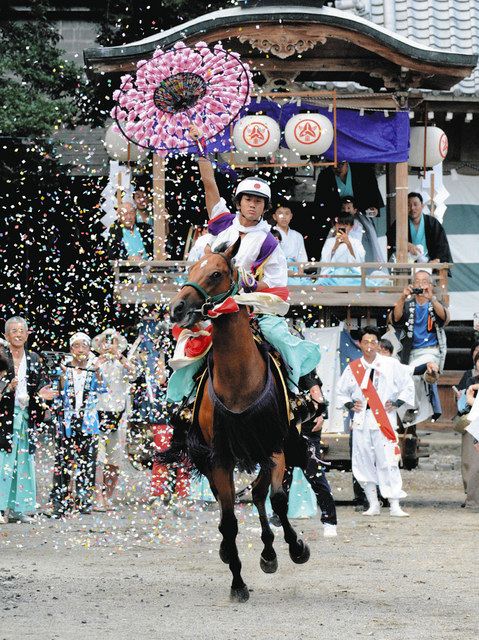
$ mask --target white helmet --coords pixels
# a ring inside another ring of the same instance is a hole
[[[269,184],[261,178],[254,176],[242,180],[237,186],[235,193],[235,201],[238,201],[241,195],[246,194],[258,196],[264,198],[266,201],[265,209],[269,208],[271,199],[271,190]]]

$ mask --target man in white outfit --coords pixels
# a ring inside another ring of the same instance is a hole
[[[364,490],[370,506],[362,515],[371,516],[380,515],[380,505],[377,495],[378,486],[383,497],[390,501],[390,516],[402,517],[409,516],[400,508],[399,500],[407,495],[402,489],[402,480],[399,468],[400,451],[395,430],[397,424],[396,409],[403,404],[414,405],[414,385],[411,374],[399,363],[393,359],[378,355],[379,333],[375,327],[366,327],[360,331],[359,346],[362,352],[362,357],[348,364],[341,377],[337,397],[339,405],[353,411],[352,428],[353,439],[352,448],[352,472]]]
[[[323,247],[321,255],[321,262],[344,262],[353,263],[364,262],[365,256],[365,252],[361,241],[351,235],[354,223],[354,218],[352,214],[342,212],[337,216],[333,229],[333,235],[327,239]],[[321,273],[325,272],[322,269]]]
[[[299,262],[307,262],[308,260],[303,237],[300,233],[289,227],[293,216],[291,208],[287,206],[279,206],[271,216],[277,224],[273,227],[280,233],[281,238],[280,245],[288,261]]]

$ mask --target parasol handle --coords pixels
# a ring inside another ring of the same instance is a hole
[[[189,130],[190,136],[195,143],[198,149],[198,154],[200,157],[207,158],[208,156],[206,149],[206,137],[202,136],[197,126],[191,123]]]

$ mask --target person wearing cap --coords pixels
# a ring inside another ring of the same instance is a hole
[[[6,345],[2,351],[3,358],[4,382],[0,400],[0,524],[11,522],[33,523],[33,519],[26,515],[35,513],[36,497],[35,453],[37,439],[35,427],[44,411],[44,402],[53,400],[57,394],[48,383],[41,358],[35,353],[26,348],[29,330],[26,320],[17,316],[8,319],[5,324]]]
[[[276,238],[271,234],[270,226],[263,218],[271,203],[271,189],[267,182],[256,176],[243,179],[237,186],[234,198],[236,213],[231,213],[219,192],[212,163],[204,156],[198,159],[201,180],[204,186],[206,206],[209,218],[208,229],[214,237],[211,246],[212,251],[234,244],[239,238],[241,242],[235,256],[235,265],[242,275],[240,285],[245,292],[260,291],[267,291],[278,288],[284,290],[288,282],[288,274],[286,258]],[[288,383],[293,393],[297,392],[300,378],[314,370],[320,359],[320,351],[318,345],[291,334],[286,321],[283,317],[267,314],[257,316],[259,326],[264,338],[279,351],[289,368],[289,378]],[[174,402],[179,402],[193,391],[195,385],[193,377],[201,365],[201,360],[196,360],[195,367],[188,367],[188,371],[175,370],[169,380],[168,389],[168,399]],[[199,139],[199,130],[195,127],[191,127],[190,132],[193,139]],[[320,387],[316,385],[316,392],[321,396]]]
[[[137,376],[137,367],[134,361],[130,360],[123,354],[128,345],[126,338],[114,329],[108,328],[92,340],[92,350],[100,354],[100,358],[105,358],[99,366],[107,391],[99,395],[97,405],[100,431],[98,445],[96,472],[96,494],[94,511],[105,511],[109,508],[118,482],[120,466],[124,456],[120,440],[120,423],[125,411],[130,384]]]
[[[70,342],[71,360],[63,365],[63,374],[60,378],[60,408],[57,425],[55,463],[51,499],[53,507],[52,517],[63,517],[75,505],[81,513],[90,513],[95,485],[95,470],[99,429],[99,420],[97,408],[98,394],[106,392],[100,368],[106,357],[101,355],[96,361],[91,352],[91,338],[81,331],[71,335]],[[76,489],[76,497],[73,505],[69,492],[72,481]]]

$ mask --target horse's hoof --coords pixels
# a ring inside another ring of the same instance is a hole
[[[226,564],[229,564],[229,557],[227,552],[226,549],[221,546],[220,545],[219,551],[219,555],[222,562]]]
[[[230,595],[230,600],[233,602],[242,603],[246,602],[249,598],[249,592],[248,588],[245,584],[243,587],[237,588],[231,588]]]
[[[298,553],[293,553],[290,547],[289,551],[291,559],[294,563],[299,564],[304,564],[309,560],[310,556],[310,551],[309,546],[302,541],[303,540],[298,540],[298,547],[300,548]]]
[[[278,562],[277,557],[271,560],[267,560],[262,557],[261,555],[260,560],[260,566],[263,572],[266,573],[271,574],[276,572],[278,568]]]

